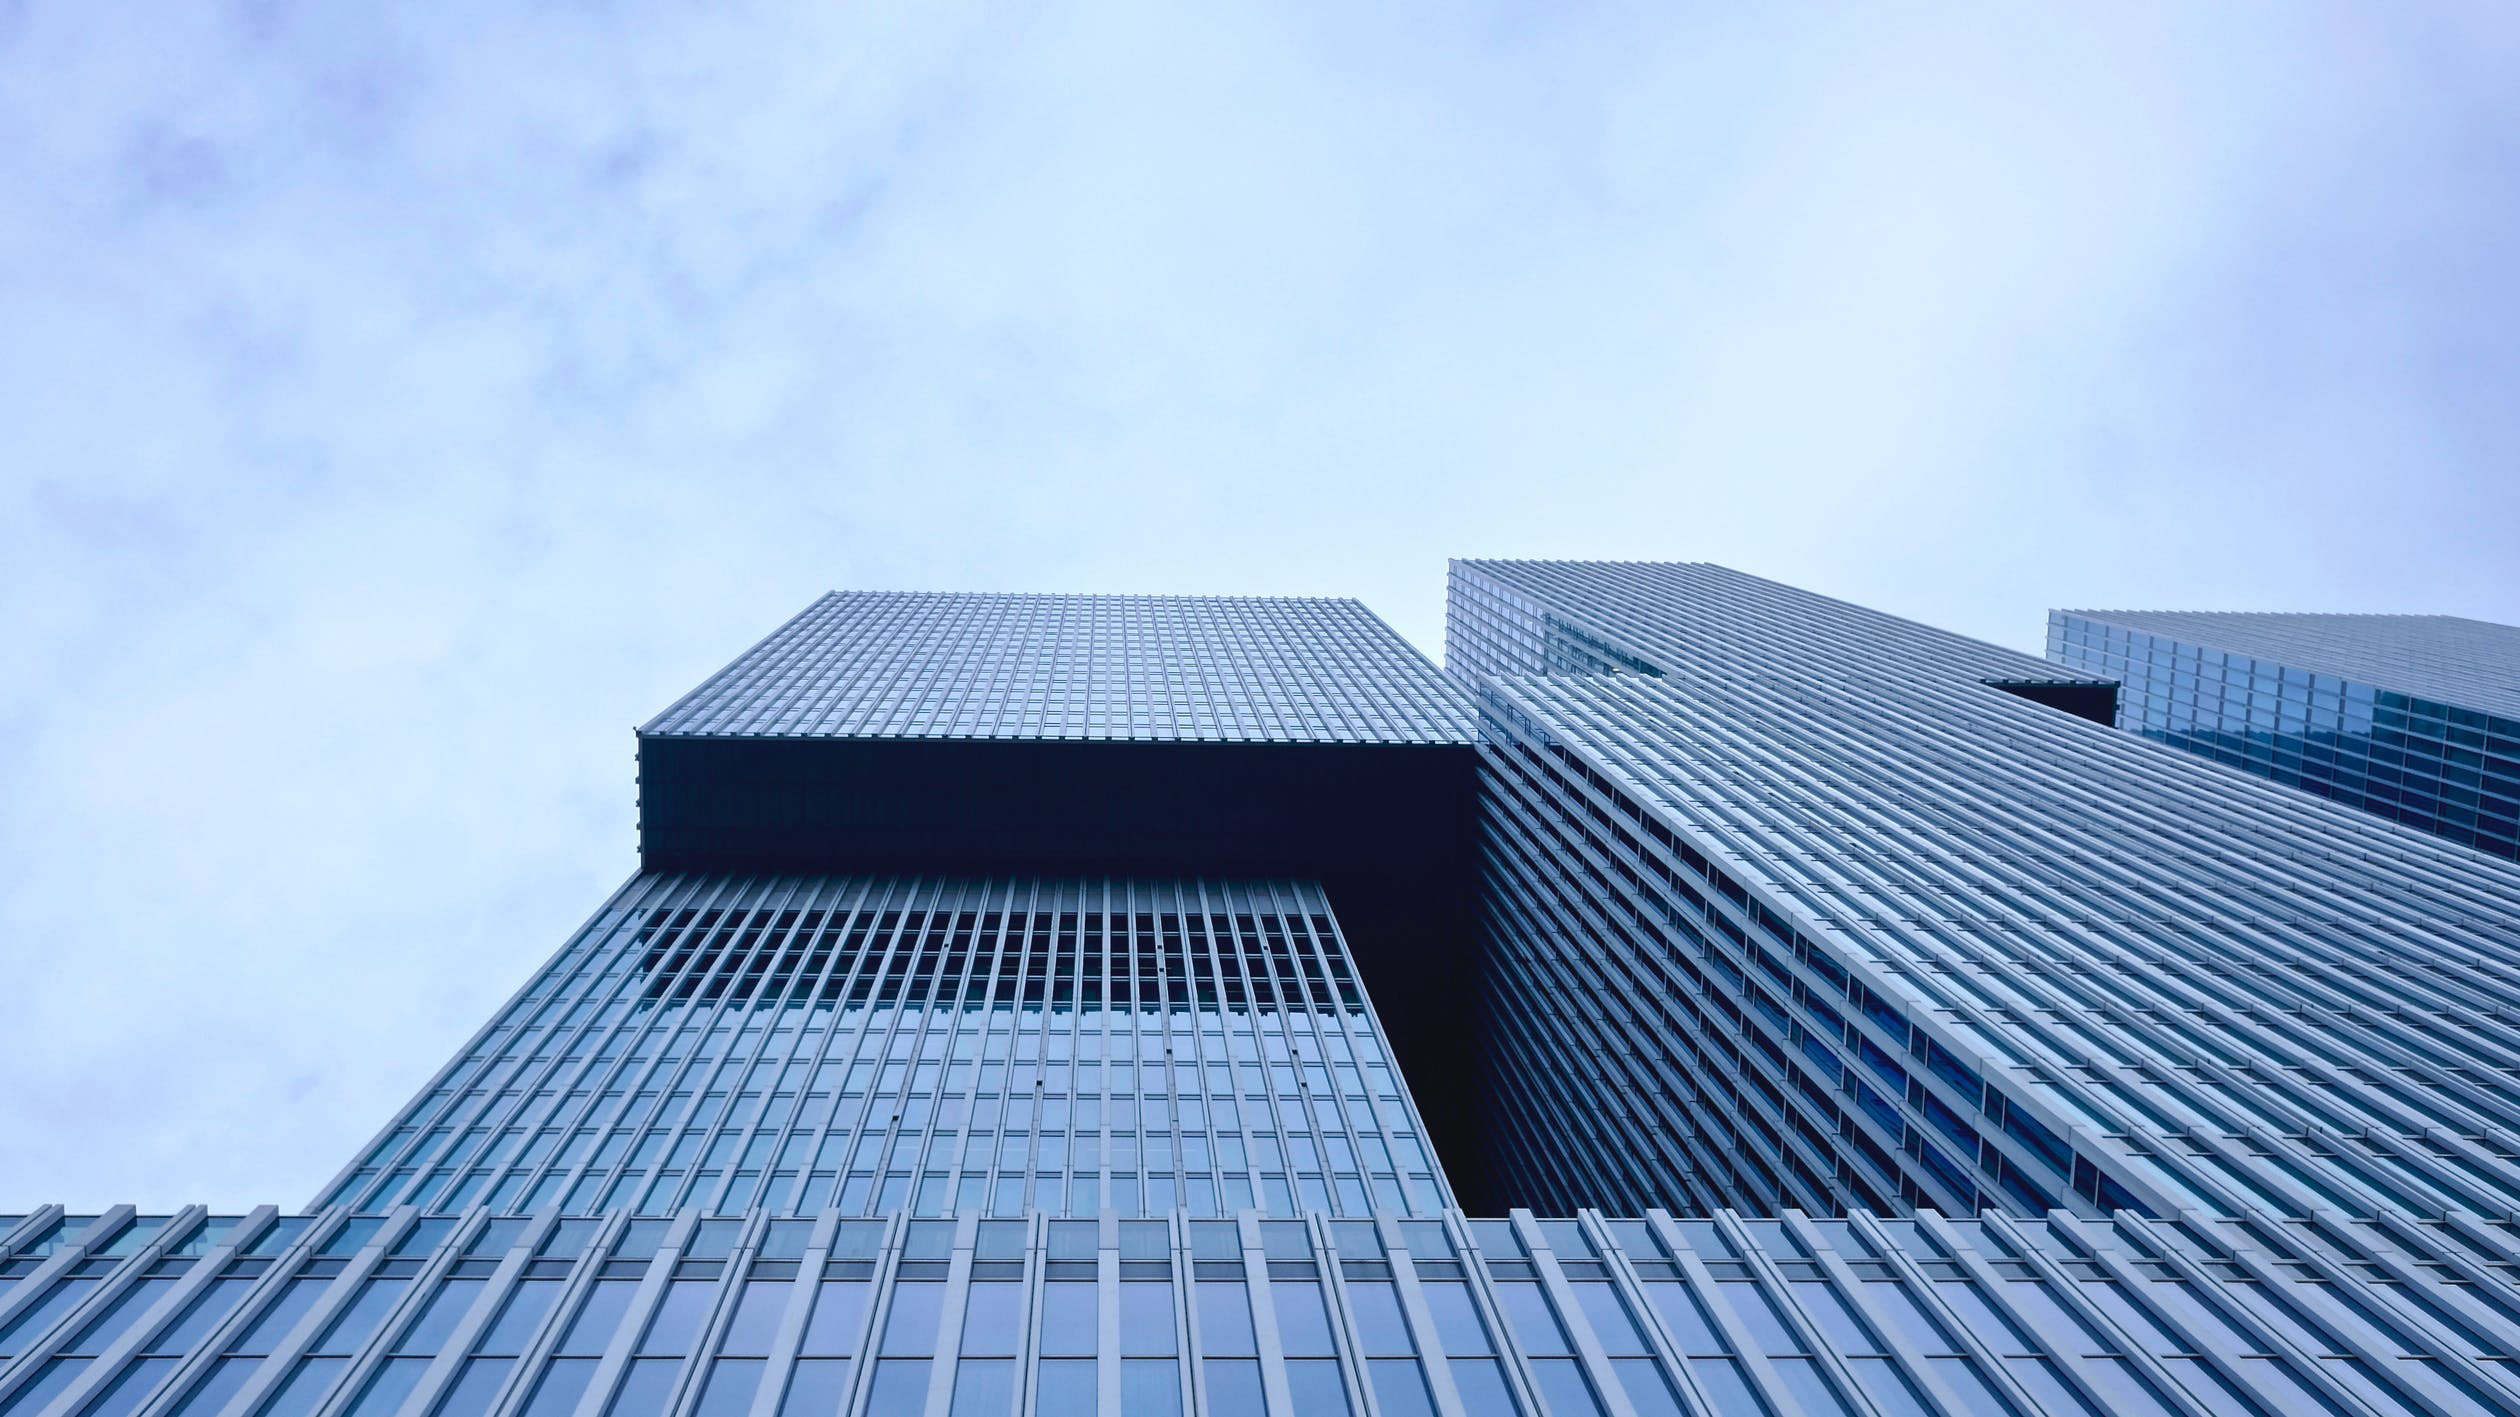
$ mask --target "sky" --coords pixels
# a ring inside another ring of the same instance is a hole
[[[2032,650],[2049,607],[2388,610],[2520,620],[2520,7],[2481,3],[1734,6],[1553,3],[1090,5],[0,3],[0,934],[0,1205],[302,1205],[634,868],[632,728],[827,588],[1354,594],[1437,655],[1447,556],[1708,559]]]

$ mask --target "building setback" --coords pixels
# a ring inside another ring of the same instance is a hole
[[[2130,731],[2508,859],[2520,860],[2520,628],[2446,616],[2097,611],[2056,610],[2049,613],[2048,654],[2056,663],[2122,681],[2121,725]]]
[[[2496,1413],[2520,1409],[2519,869],[2119,729],[2119,674],[2049,663],[1713,566],[1456,561],[1441,671],[1352,600],[837,593],[822,599],[639,730],[640,869],[299,1214],[0,1214],[0,1417],[859,1417],[1594,1417],[1724,1414]]]

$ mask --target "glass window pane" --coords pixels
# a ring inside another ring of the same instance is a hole
[[[1278,1281],[1271,1284],[1283,1352],[1291,1357],[1331,1356],[1335,1354],[1327,1312],[1317,1283],[1306,1281]]]
[[[944,1285],[934,1283],[911,1282],[896,1285],[886,1320],[881,1352],[886,1355],[928,1355],[935,1351],[940,1324]],[[885,1369],[878,1368],[879,1383]]]
[[[668,1411],[670,1400],[684,1365],[677,1358],[636,1358],[631,1361],[608,1409],[612,1417],[653,1417]],[[476,1404],[459,1404],[451,1400],[441,1408],[441,1417],[458,1417],[462,1414],[486,1413],[491,1410],[484,1394],[484,1400]]]
[[[1424,1377],[1414,1359],[1374,1359],[1368,1366],[1377,1405],[1384,1417],[1434,1417],[1433,1402]]]
[[[593,1358],[557,1358],[548,1362],[521,1417],[561,1417],[574,1411],[591,1380],[599,1361]],[[379,1408],[380,1413],[393,1412],[393,1407]]]
[[[843,1410],[848,1392],[850,1361],[845,1358],[804,1358],[792,1366],[787,1392],[780,1407],[781,1417],[828,1417]]]
[[[1167,1359],[1132,1359],[1122,1363],[1122,1417],[1178,1417],[1182,1410],[1177,1362]]]
[[[1265,1398],[1259,1364],[1255,1360],[1210,1358],[1203,1362],[1208,1412],[1214,1417],[1265,1417]]]
[[[1452,1359],[1450,1366],[1455,1386],[1470,1417],[1518,1417],[1518,1408],[1498,1362],[1492,1358]]]
[[[1306,1417],[1346,1417],[1350,1410],[1343,1381],[1336,1360],[1314,1359],[1293,1359],[1285,1364],[1291,1397],[1295,1411]]]
[[[1036,1417],[1095,1417],[1098,1397],[1097,1363],[1090,1360],[1066,1360],[1052,1359],[1039,1362],[1036,1372]]]
[[[637,1285],[634,1280],[602,1280],[594,1284],[556,1350],[559,1355],[577,1357],[599,1357],[621,1323]]]
[[[1415,1352],[1393,1285],[1389,1282],[1351,1281],[1346,1287],[1360,1342],[1365,1353],[1371,1355],[1406,1355]]]
[[[639,1345],[638,1353],[650,1356],[677,1356],[689,1353],[717,1298],[718,1286],[713,1280],[681,1280],[670,1283]]]
[[[867,1284],[859,1281],[824,1281],[817,1286],[817,1295],[799,1349],[801,1355],[816,1357],[845,1357],[853,1354],[864,1319]]]
[[[694,1417],[741,1417],[749,1411],[766,1365],[766,1361],[750,1358],[720,1358],[713,1363]]]
[[[755,1281],[745,1283],[718,1350],[722,1355],[761,1356],[768,1354],[791,1297],[793,1286],[789,1281]]]
[[[1246,1286],[1242,1281],[1204,1281],[1195,1286],[1202,1351],[1209,1355],[1236,1357],[1257,1354],[1255,1335]]]
[[[868,1408],[870,1417],[893,1417],[897,1414],[912,1417],[925,1410],[931,1363],[926,1359],[885,1358],[878,1362],[874,1372]],[[792,1393],[789,1406],[795,1407]]]
[[[1099,1291],[1097,1285],[1070,1281],[1044,1284],[1041,1319],[1042,1330],[1041,1353],[1051,1356],[1091,1356],[1097,1352],[1099,1327]]]
[[[1531,1361],[1534,1384],[1550,1417],[1600,1417],[1601,1409],[1579,1362],[1572,1358],[1544,1358]]]
[[[97,1399],[84,1410],[82,1417],[130,1417],[175,1368],[180,1360],[170,1357],[135,1358],[102,1390]],[[347,1417],[373,1417],[353,1410]],[[391,1411],[389,1406],[375,1411]]]
[[[1013,1407],[1015,1384],[1015,1363],[1009,1359],[967,1359],[957,1364],[950,1417],[1007,1417]]]
[[[1421,1284],[1421,1291],[1429,1309],[1442,1347],[1449,1356],[1467,1356],[1494,1353],[1492,1343],[1465,1283],[1446,1281]]]
[[[1177,1347],[1173,1286],[1169,1283],[1138,1281],[1119,1285],[1121,1350],[1124,1355],[1149,1357],[1173,1355]]]

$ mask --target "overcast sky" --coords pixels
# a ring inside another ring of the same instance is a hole
[[[1447,555],[1710,559],[2031,649],[2050,606],[2441,611],[2520,622],[2520,17],[2509,1],[1815,7],[1213,3],[1144,6],[96,3],[0,3],[0,1054],[0,1204],[302,1204],[633,868],[632,727],[827,587],[1356,594],[1435,654]]]

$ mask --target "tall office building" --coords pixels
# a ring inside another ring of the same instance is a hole
[[[1151,597],[831,595],[639,731],[640,869],[301,1214],[0,1213],[0,1417],[1084,1417],[1663,1417],[1667,1414],[2495,1413],[2520,1409],[2520,1097],[2508,1029],[2520,975],[2520,871],[2115,729],[2117,683],[1709,566],[1456,562],[1442,672],[1352,601]]]
[[[1486,890],[1498,1020],[1492,1087],[1503,1193],[1554,1210],[1585,1204],[2102,1212],[2508,1211],[2520,1204],[2509,1016],[2520,1000],[2520,873],[2313,798],[2101,726],[2106,683],[1942,632],[1715,567],[1463,562],[1455,564],[1447,660],[1481,691]]]
[[[1383,928],[1391,895],[1460,895],[1447,884],[1408,888],[1442,861],[1444,792],[1467,798],[1466,714],[1456,688],[1354,601],[1068,596],[829,595],[640,730],[642,850],[646,865],[325,1194],[325,1204],[513,1209],[947,1213],[1432,1214],[1452,1200],[1323,880],[1355,892],[1374,960],[1427,947],[1420,930]]]
[[[2447,616],[2217,613],[2056,610],[2048,618],[2048,655],[2054,662],[2122,682],[2121,726],[2133,732],[2509,859],[2520,860],[2520,628]]]

